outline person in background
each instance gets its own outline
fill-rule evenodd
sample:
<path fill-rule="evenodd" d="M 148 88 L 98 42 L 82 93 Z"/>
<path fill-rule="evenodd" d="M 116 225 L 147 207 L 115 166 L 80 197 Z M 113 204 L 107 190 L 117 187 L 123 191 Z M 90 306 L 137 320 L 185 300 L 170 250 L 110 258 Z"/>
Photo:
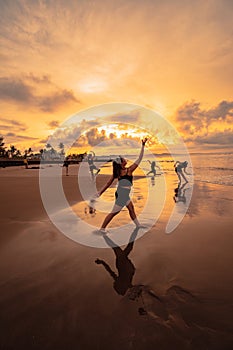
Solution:
<path fill-rule="evenodd" d="M 64 161 L 63 166 L 64 167 L 66 168 L 66 176 L 68 176 L 69 161 L 69 159 L 67 156 Z"/>
<path fill-rule="evenodd" d="M 154 161 L 151 162 L 149 159 L 148 162 L 149 162 L 151 166 L 151 170 L 147 173 L 147 175 L 152 174 L 154 175 L 152 176 L 156 176 L 156 162 Z"/>
<path fill-rule="evenodd" d="M 100 168 L 99 170 L 94 163 L 94 156 L 91 154 L 89 154 L 87 158 L 87 161 L 89 165 L 89 169 L 91 174 L 92 179 L 94 179 L 94 176 L 98 174 L 100 172 Z M 96 170 L 96 174 L 94 174 L 94 170 Z"/>
<path fill-rule="evenodd" d="M 24 162 L 23 160 L 25 168 L 26 169 L 28 169 L 28 161 L 26 155 L 24 158 Z"/>
<path fill-rule="evenodd" d="M 184 176 L 184 172 L 186 175 L 191 175 L 186 172 L 187 165 L 188 167 L 188 162 L 186 161 L 182 162 L 178 161 L 176 161 L 174 165 L 176 174 L 177 174 L 179 181 L 180 185 L 182 181 L 182 177 L 184 179 L 187 184 L 188 182 L 188 181 L 185 175 Z"/>

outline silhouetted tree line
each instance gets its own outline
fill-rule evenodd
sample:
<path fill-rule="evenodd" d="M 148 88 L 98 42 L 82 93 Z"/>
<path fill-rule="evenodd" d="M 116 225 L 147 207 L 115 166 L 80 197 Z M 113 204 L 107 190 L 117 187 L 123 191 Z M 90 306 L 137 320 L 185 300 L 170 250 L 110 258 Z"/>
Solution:
<path fill-rule="evenodd" d="M 0 158 L 11 159 L 25 159 L 25 158 L 41 160 L 41 159 L 46 160 L 63 160 L 65 157 L 65 147 L 64 145 L 61 141 L 58 146 L 58 150 L 56 150 L 50 143 L 46 144 L 45 148 L 36 153 L 34 153 L 31 147 L 22 151 L 18 149 L 13 145 L 12 145 L 8 148 L 5 146 L 4 139 L 1 135 L 0 137 Z M 70 154 L 69 157 L 70 160 L 77 160 L 81 161 L 86 155 L 87 154 L 86 152 L 82 154 Z"/>

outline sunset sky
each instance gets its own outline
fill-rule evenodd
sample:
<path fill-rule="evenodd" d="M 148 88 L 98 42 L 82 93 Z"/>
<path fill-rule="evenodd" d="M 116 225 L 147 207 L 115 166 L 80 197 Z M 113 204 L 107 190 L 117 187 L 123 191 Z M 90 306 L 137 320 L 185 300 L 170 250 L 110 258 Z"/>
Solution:
<path fill-rule="evenodd" d="M 13 144 L 21 149 L 28 147 L 38 150 L 45 145 L 50 134 L 71 115 L 98 104 L 116 102 L 126 102 L 144 106 L 157 111 L 173 123 L 184 139 L 191 151 L 233 149 L 233 20 L 233 1 L 229 0 L 190 1 L 180 0 L 126 0 L 122 1 L 54 0 L 0 0 L 1 17 L 0 22 L 1 46 L 0 55 L 0 98 L 1 102 L 0 131 L 7 146 Z M 87 138 L 84 145 L 80 145 L 81 150 L 90 146 Z M 111 130 L 105 128 L 105 136 L 110 139 Z M 122 137 L 123 132 L 116 136 Z"/>

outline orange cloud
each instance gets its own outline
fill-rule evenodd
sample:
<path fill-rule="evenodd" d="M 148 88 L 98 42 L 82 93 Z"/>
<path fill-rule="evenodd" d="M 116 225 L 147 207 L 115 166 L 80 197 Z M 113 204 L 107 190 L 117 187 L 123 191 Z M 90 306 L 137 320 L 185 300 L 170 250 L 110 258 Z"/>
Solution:
<path fill-rule="evenodd" d="M 202 108 L 200 102 L 194 101 L 186 103 L 177 109 L 175 116 L 176 122 L 178 123 L 178 127 L 182 134 L 184 138 L 187 142 L 192 142 L 198 144 L 212 144 L 219 145 L 232 146 L 233 142 L 233 129 L 232 125 L 233 117 L 233 101 L 221 101 L 217 106 L 207 109 Z"/>

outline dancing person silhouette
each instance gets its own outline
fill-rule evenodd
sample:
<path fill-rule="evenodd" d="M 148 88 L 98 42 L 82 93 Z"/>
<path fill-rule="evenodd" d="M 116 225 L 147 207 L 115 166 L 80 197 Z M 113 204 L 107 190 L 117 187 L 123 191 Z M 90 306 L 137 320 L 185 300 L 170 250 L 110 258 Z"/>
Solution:
<path fill-rule="evenodd" d="M 149 162 L 151 166 L 151 170 L 147 173 L 147 175 L 152 174 L 154 175 L 152 176 L 156 176 L 156 162 L 154 161 L 151 162 L 149 159 L 148 162 Z"/>
<path fill-rule="evenodd" d="M 102 233 L 106 233 L 106 227 L 114 217 L 121 211 L 124 206 L 126 206 L 129 212 L 130 217 L 134 222 L 137 227 L 142 227 L 137 219 L 133 204 L 130 198 L 130 194 L 131 188 L 133 184 L 133 173 L 136 169 L 140 163 L 143 157 L 144 153 L 144 148 L 148 138 L 142 139 L 141 150 L 138 159 L 130 166 L 127 169 L 126 166 L 127 162 L 126 159 L 119 156 L 116 160 L 113 161 L 113 173 L 111 177 L 102 190 L 98 192 L 97 196 L 101 196 L 105 192 L 108 187 L 110 187 L 114 180 L 118 178 L 118 185 L 117 189 L 115 193 L 116 200 L 112 210 L 106 217 L 102 224 L 100 230 Z"/>
<path fill-rule="evenodd" d="M 187 184 L 188 182 L 188 181 L 184 174 L 185 173 L 187 175 L 191 175 L 187 173 L 186 170 L 188 163 L 187 161 L 182 162 L 178 161 L 176 161 L 174 165 L 175 169 L 175 171 L 177 174 L 179 181 L 180 185 L 182 181 L 182 177 L 184 179 Z"/>
<path fill-rule="evenodd" d="M 100 168 L 99 170 L 94 163 L 94 156 L 91 154 L 89 154 L 87 158 L 87 161 L 89 165 L 89 169 L 91 174 L 92 180 L 94 180 L 94 173 L 93 170 L 96 170 L 96 174 L 95 175 L 96 175 L 100 172 Z"/>

